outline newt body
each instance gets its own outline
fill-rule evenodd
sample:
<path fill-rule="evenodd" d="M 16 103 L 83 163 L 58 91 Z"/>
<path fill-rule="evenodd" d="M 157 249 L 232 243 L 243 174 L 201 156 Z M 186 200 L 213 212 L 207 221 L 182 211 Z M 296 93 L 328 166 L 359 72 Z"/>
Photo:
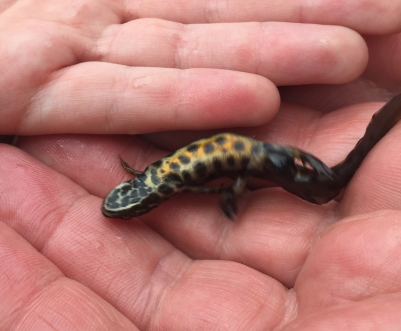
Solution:
<path fill-rule="evenodd" d="M 249 177 L 259 177 L 276 183 L 284 189 L 305 200 L 317 204 L 324 204 L 335 198 L 348 183 L 366 156 L 373 147 L 401 118 L 401 94 L 391 100 L 373 115 L 364 135 L 353 149 L 342 162 L 330 168 L 317 158 L 295 147 L 270 144 L 248 137 L 230 133 L 218 134 L 209 138 L 199 140 L 147 166 L 144 171 L 138 171 L 130 167 L 120 158 L 121 163 L 125 169 L 136 177 L 117 186 L 106 197 L 103 204 L 102 211 L 105 216 L 126 219 L 144 214 L 155 208 L 163 201 L 181 192 L 221 194 L 221 207 L 225 215 L 230 219 L 236 212 L 236 198 L 246 188 L 246 182 Z M 237 180 L 232 187 L 209 187 L 201 185 L 215 178 L 235 176 Z"/>

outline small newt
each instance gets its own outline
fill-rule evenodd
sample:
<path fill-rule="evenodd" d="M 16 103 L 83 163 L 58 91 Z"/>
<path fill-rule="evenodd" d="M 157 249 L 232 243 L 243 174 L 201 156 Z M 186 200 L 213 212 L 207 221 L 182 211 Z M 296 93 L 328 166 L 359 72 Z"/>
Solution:
<path fill-rule="evenodd" d="M 305 200 L 315 204 L 324 204 L 335 198 L 351 179 L 365 157 L 373 147 L 401 118 L 401 93 L 387 103 L 373 115 L 364 135 L 343 161 L 330 168 L 317 158 L 295 147 L 270 144 L 248 137 L 232 133 L 221 133 L 205 139 L 198 140 L 147 166 L 144 171 L 135 170 L 120 158 L 121 166 L 135 177 L 119 185 L 109 192 L 103 202 L 102 213 L 107 217 L 127 219 L 144 214 L 155 208 L 163 201 L 180 192 L 215 194 L 221 194 L 220 205 L 223 212 L 230 220 L 236 212 L 236 198 L 244 191 L 248 177 L 257 177 L 274 182 L 289 192 Z M 201 186 L 212 179 L 235 176 L 237 181 L 231 186 L 206 187 Z"/>

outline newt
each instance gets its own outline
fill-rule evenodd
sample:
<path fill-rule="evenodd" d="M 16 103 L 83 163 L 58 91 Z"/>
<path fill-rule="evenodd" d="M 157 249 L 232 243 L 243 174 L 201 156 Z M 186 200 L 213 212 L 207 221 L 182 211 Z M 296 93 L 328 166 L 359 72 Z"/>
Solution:
<path fill-rule="evenodd" d="M 243 192 L 250 177 L 262 178 L 276 183 L 284 189 L 302 199 L 315 204 L 324 204 L 334 199 L 349 182 L 366 156 L 375 145 L 401 118 L 401 93 L 387 103 L 374 114 L 363 136 L 343 161 L 333 167 L 329 167 L 316 157 L 296 147 L 271 144 L 233 133 L 222 133 L 196 141 L 147 166 L 144 171 L 135 170 L 120 158 L 120 162 L 126 171 L 136 177 L 120 184 L 109 192 L 103 202 L 102 213 L 107 217 L 127 219 L 147 213 L 158 206 L 162 202 L 181 192 L 221 194 L 220 205 L 223 212 L 230 220 L 237 213 L 236 199 Z M 232 177 L 237 178 L 232 186 L 207 187 L 203 185 L 211 180 L 224 177 Z"/>

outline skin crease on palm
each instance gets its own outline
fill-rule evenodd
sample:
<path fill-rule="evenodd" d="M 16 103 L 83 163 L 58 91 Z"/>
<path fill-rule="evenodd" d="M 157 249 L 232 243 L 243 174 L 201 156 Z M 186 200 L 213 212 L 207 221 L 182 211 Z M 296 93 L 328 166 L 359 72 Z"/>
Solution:
<path fill-rule="evenodd" d="M 233 131 L 273 143 L 294 145 L 312 153 L 331 166 L 343 159 L 362 135 L 370 118 L 400 87 L 401 25 L 401 0 L 339 2 L 328 0 L 314 2 L 280 1 L 191 1 L 97 1 L 0 0 L 1 134 L 21 135 L 17 146 L 1 145 L 0 206 L 0 330 L 400 330 L 401 321 L 401 238 L 401 124 L 397 124 L 372 150 L 338 200 L 322 206 L 311 205 L 274 186 L 247 192 L 239 202 L 239 214 L 234 223 L 226 219 L 219 209 L 216 196 L 181 195 L 168 201 L 150 213 L 131 221 L 105 220 L 100 211 L 102 199 L 113 186 L 129 178 L 118 162 L 118 153 L 132 166 L 141 170 L 170 151 L 217 130 Z"/>

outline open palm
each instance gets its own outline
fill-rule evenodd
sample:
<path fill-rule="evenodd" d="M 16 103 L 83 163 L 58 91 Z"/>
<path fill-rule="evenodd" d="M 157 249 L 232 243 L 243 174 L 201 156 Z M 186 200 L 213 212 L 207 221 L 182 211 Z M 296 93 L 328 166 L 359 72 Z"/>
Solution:
<path fill-rule="evenodd" d="M 203 20 L 187 8 L 187 26 L 172 21 L 184 21 L 170 8 L 154 7 L 154 14 L 110 4 L 103 7 L 97 2 L 72 2 L 70 6 L 42 3 L 43 9 L 18 1 L 0 16 L 3 67 L 0 129 L 2 133 L 22 135 L 17 147 L 1 145 L 0 226 L 1 296 L 0 329 L 117 330 L 210 330 L 324 329 L 361 326 L 365 329 L 395 329 L 399 323 L 400 295 L 401 205 L 401 129 L 399 124 L 375 146 L 339 199 L 323 206 L 312 205 L 274 186 L 247 192 L 239 201 L 239 213 L 234 223 L 223 217 L 215 196 L 180 195 L 140 218 L 127 221 L 105 219 L 100 212 L 102 198 L 114 186 L 129 177 L 119 165 L 118 153 L 132 166 L 140 170 L 168 152 L 159 148 L 173 149 L 204 134 L 199 132 L 179 133 L 173 131 L 242 127 L 235 130 L 274 143 L 295 145 L 317 156 L 331 166 L 341 161 L 362 135 L 371 116 L 384 102 L 364 103 L 356 98 L 352 106 L 331 107 L 328 113 L 315 110 L 310 93 L 302 100 L 295 90 L 286 90 L 288 99 L 300 104 L 280 103 L 276 85 L 347 83 L 364 73 L 368 49 L 357 32 L 341 27 L 283 23 L 238 23 L 195 25 Z M 364 75 L 380 83 L 388 82 L 387 87 L 396 86 L 399 68 L 378 75 L 369 65 Z M 394 36 L 368 40 L 367 47 L 373 47 L 379 60 L 388 40 L 399 44 L 400 36 Z M 253 11 L 224 21 L 273 20 L 254 5 Z M 368 32 L 347 22 L 335 21 L 363 33 Z M 324 37 L 334 39 L 335 43 L 316 43 Z M 389 26 L 379 33 L 394 32 L 397 26 Z M 348 95 L 341 100 L 347 105 L 352 98 Z M 144 138 L 127 134 L 148 133 Z M 312 21 L 324 23 L 318 14 Z M 283 13 L 280 20 L 292 20 Z M 370 89 L 379 96 L 382 90 Z"/>

